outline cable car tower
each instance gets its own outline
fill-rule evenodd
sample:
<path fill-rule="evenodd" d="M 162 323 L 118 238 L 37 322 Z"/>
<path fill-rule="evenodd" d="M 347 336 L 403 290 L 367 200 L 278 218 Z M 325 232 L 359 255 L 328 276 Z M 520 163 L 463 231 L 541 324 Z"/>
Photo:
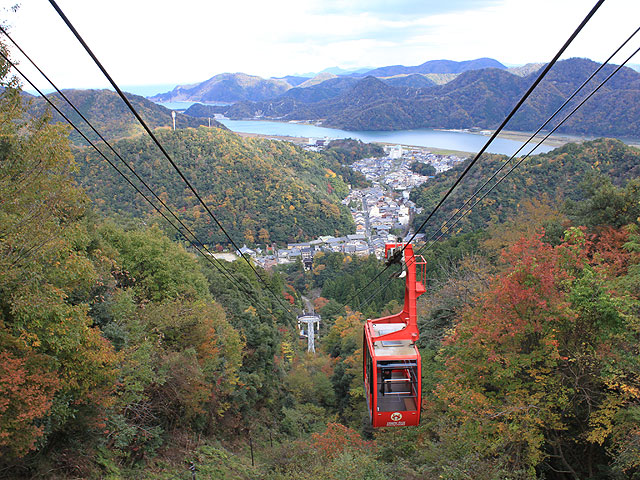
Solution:
<path fill-rule="evenodd" d="M 315 334 L 319 332 L 320 316 L 313 313 L 309 314 L 305 314 L 303 311 L 303 315 L 297 317 L 298 321 L 298 326 L 300 333 L 300 338 L 307 338 L 308 348 L 309 352 L 315 353 Z"/>
<path fill-rule="evenodd" d="M 421 404 L 421 361 L 419 352 L 415 344 L 419 337 L 417 322 L 417 298 L 426 291 L 425 284 L 425 273 L 426 263 L 422 256 L 415 257 L 412 244 L 386 244 L 385 250 L 386 263 L 402 263 L 403 270 L 400 276 L 405 278 L 405 289 L 404 308 L 400 313 L 386 317 L 367 320 L 364 328 L 363 363 L 365 392 L 370 419 L 373 427 L 385 427 L 414 426 L 419 424 Z"/>

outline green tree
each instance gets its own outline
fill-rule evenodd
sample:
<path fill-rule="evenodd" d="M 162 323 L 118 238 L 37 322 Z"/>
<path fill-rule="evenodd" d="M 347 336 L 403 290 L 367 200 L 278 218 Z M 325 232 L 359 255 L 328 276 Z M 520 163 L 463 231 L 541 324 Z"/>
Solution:
<path fill-rule="evenodd" d="M 587 176 L 580 185 L 581 189 L 585 192 L 585 199 L 580 202 L 568 202 L 566 208 L 578 224 L 583 224 L 590 227 L 599 226 L 611 226 L 618 228 L 638 221 L 640 217 L 640 178 L 635 178 L 628 181 L 624 188 L 613 185 L 611 178 L 601 174 L 592 174 Z"/>
<path fill-rule="evenodd" d="M 201 271 L 195 258 L 182 247 L 171 241 L 167 235 L 155 224 L 151 228 L 126 231 L 112 224 L 106 224 L 98 229 L 101 246 L 114 257 L 119 269 L 117 281 L 122 287 L 133 287 L 140 299 L 159 301 L 180 296 L 191 298 L 210 298 L 207 280 Z"/>
<path fill-rule="evenodd" d="M 416 173 L 420 175 L 427 176 L 435 176 L 437 172 L 434 166 L 430 164 L 419 162 L 414 162 L 411 166 L 411 170 Z"/>
<path fill-rule="evenodd" d="M 28 118 L 15 82 L 3 76 L 0 103 L 0 346 L 4 360 L 2 376 L 5 393 L 2 409 L 5 415 L 17 415 L 14 422 L 2 423 L 0 434 L 6 452 L 19 456 L 45 443 L 56 434 L 76 428 L 89 432 L 112 401 L 111 393 L 115 382 L 115 356 L 111 347 L 92 324 L 86 295 L 100 279 L 96 265 L 102 260 L 91 248 L 89 235 L 83 220 L 87 199 L 71 178 L 74 166 L 64 128 L 50 124 L 48 117 Z M 6 75 L 7 67 L 2 63 L 2 74 Z M 9 461 L 11 455 L 2 457 Z"/>

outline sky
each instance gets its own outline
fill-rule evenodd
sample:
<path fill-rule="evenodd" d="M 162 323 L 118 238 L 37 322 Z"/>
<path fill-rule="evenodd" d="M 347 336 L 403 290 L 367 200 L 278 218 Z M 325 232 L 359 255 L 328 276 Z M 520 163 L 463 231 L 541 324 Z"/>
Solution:
<path fill-rule="evenodd" d="M 58 4 L 115 80 L 120 86 L 155 85 L 167 86 L 201 82 L 219 73 L 234 72 L 270 77 L 321 71 L 329 67 L 353 68 L 395 65 L 418 65 L 428 60 L 447 59 L 459 61 L 489 56 L 509 66 L 549 61 L 593 6 L 597 0 L 229 0 L 108 0 L 57 0 Z M 0 16 L 14 39 L 60 88 L 104 88 L 109 85 L 47 0 L 0 0 Z M 601 62 L 640 25 L 640 0 L 605 0 L 603 5 L 563 57 L 585 57 Z M 39 87 L 46 85 L 13 48 L 12 56 Z M 21 1 L 21 6 L 15 14 L 10 7 Z M 630 62 L 640 63 L 640 56 Z"/>

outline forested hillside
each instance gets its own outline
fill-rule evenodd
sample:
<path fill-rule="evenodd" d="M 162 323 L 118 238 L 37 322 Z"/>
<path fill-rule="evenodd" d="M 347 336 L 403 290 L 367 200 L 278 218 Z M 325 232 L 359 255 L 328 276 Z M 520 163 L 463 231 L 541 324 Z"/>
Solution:
<path fill-rule="evenodd" d="M 244 261 L 226 265 L 226 277 L 205 259 L 199 259 L 171 240 L 156 226 L 138 222 L 125 229 L 108 220 L 98 220 L 86 195 L 72 180 L 74 165 L 64 128 L 47 122 L 19 123 L 23 113 L 19 92 L 8 88 L 0 97 L 2 161 L 0 165 L 0 415 L 0 478 L 158 478 L 171 462 L 180 472 L 185 458 L 168 452 L 182 452 L 198 436 L 240 439 L 246 434 L 260 437 L 270 428 L 296 437 L 306 430 L 298 425 L 299 387 L 284 380 L 298 350 L 293 316 L 282 307 L 282 300 L 294 308 L 297 294 L 276 274 L 260 273 L 275 294 L 267 293 Z M 225 478 L 246 478 L 258 474 L 246 461 L 233 459 L 223 465 L 198 466 L 204 476 L 208 470 Z M 221 444 L 200 445 L 188 455 L 197 462 L 231 455 Z M 168 454 L 156 466 L 154 457 L 165 448 Z M 242 286 L 241 290 L 227 279 L 229 274 Z M 305 408 L 315 413 L 323 409 L 311 405 Z M 323 421 L 322 414 L 307 427 Z"/>
<path fill-rule="evenodd" d="M 340 196 L 346 195 L 347 186 L 330 167 L 336 164 L 317 154 L 306 152 L 290 143 L 255 139 L 243 139 L 227 130 L 203 128 L 158 132 L 159 139 L 231 236 L 236 242 L 254 245 L 309 240 L 321 235 L 342 235 L 352 232 L 353 222 L 347 209 L 339 203 Z M 208 244 L 226 246 L 229 242 L 194 196 L 186 190 L 176 173 L 147 137 L 119 140 L 114 146 L 167 202 L 182 213 L 201 240 Z M 121 213 L 141 218 L 150 212 L 150 208 L 92 149 L 78 149 L 75 155 L 78 166 L 78 179 L 100 210 L 108 214 Z"/>
<path fill-rule="evenodd" d="M 109 90 L 76 90 L 63 90 L 65 95 L 102 135 L 105 139 L 110 140 L 138 135 L 144 131 L 141 125 L 120 98 L 116 92 Z M 127 94 L 127 97 L 139 114 L 152 129 L 159 127 L 172 128 L 172 111 L 137 95 Z M 95 142 L 98 138 L 81 119 L 79 115 L 56 93 L 47 95 L 59 109 L 78 126 L 79 126 L 88 138 Z M 208 118 L 196 118 L 178 113 L 176 117 L 176 128 L 196 127 L 200 125 L 208 125 Z M 50 108 L 45 100 L 35 97 L 31 97 L 32 101 L 29 110 L 31 114 L 37 116 L 41 115 Z M 70 130 L 70 137 L 73 142 L 81 145 L 87 143 L 74 130 Z M 65 122 L 57 113 L 52 112 L 54 121 Z M 227 128 L 213 120 L 211 125 L 220 128 Z"/>
<path fill-rule="evenodd" d="M 228 265 L 235 277 L 242 281 L 251 295 L 239 291 L 209 265 L 201 265 L 179 245 L 170 241 L 157 227 L 127 231 L 109 224 L 96 224 L 82 213 L 81 194 L 66 182 L 54 185 L 28 184 L 30 196 L 52 208 L 51 191 L 42 187 L 66 188 L 58 195 L 57 205 L 73 210 L 73 217 L 50 211 L 37 211 L 31 219 L 39 223 L 40 236 L 17 240 L 27 232 L 33 233 L 33 225 L 20 222 L 19 210 L 3 216 L 3 226 L 14 227 L 11 236 L 2 238 L 2 310 L 0 386 L 2 397 L 0 422 L 3 478 L 31 477 L 29 470 L 56 470 L 56 476 L 134 478 L 143 473 L 119 474 L 121 468 L 148 461 L 162 445 L 178 446 L 186 440 L 179 434 L 192 426 L 202 433 L 231 431 L 239 424 L 248 426 L 265 406 L 280 404 L 277 392 L 283 378 L 279 367 L 282 345 L 292 345 L 291 322 L 272 297 L 263 294 L 245 265 Z M 276 291 L 282 290 L 282 282 L 263 273 Z M 69 158 L 65 161 L 48 166 L 63 169 Z M 48 455 L 27 455 L 34 449 Z M 20 250 L 12 253 L 9 244 Z"/>
<path fill-rule="evenodd" d="M 190 116 L 204 118 L 213 118 L 217 114 L 223 114 L 230 107 L 227 105 L 206 105 L 195 103 L 185 110 L 183 114 Z"/>

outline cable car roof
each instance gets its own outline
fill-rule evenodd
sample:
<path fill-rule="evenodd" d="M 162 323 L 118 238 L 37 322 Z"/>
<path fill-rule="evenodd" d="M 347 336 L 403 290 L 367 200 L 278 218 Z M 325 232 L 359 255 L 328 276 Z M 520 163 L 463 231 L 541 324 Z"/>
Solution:
<path fill-rule="evenodd" d="M 416 353 L 416 347 L 411 341 L 407 340 L 395 341 L 391 342 L 383 341 L 374 343 L 374 354 L 376 358 L 380 357 L 397 356 L 411 356 L 415 357 Z"/>

